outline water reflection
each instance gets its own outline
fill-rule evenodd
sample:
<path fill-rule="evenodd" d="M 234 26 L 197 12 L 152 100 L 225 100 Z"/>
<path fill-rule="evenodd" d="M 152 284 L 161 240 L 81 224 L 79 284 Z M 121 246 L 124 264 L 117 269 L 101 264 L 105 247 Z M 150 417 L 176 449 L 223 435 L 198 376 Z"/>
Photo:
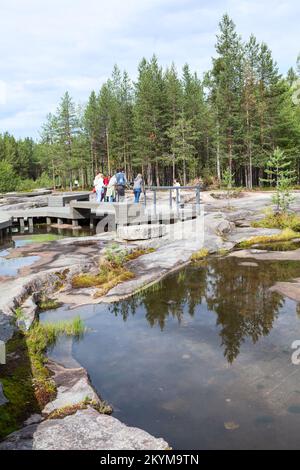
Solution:
<path fill-rule="evenodd" d="M 115 304 L 109 309 L 116 315 L 121 315 L 125 322 L 129 315 L 134 315 L 140 307 L 144 307 L 147 321 L 151 327 L 159 326 L 162 332 L 171 316 L 181 324 L 185 313 L 193 317 L 198 306 L 205 303 L 209 311 L 216 315 L 215 323 L 218 328 L 224 355 L 229 363 L 233 362 L 239 354 L 242 344 L 248 339 L 255 344 L 260 338 L 269 334 L 279 313 L 285 302 L 282 296 L 269 290 L 275 281 L 283 281 L 292 279 L 300 276 L 300 268 L 299 263 L 290 261 L 262 263 L 258 262 L 256 267 L 243 265 L 235 258 L 218 259 L 216 258 L 196 268 L 188 268 L 180 273 L 169 277 L 161 283 L 141 293 L 130 300 Z"/>

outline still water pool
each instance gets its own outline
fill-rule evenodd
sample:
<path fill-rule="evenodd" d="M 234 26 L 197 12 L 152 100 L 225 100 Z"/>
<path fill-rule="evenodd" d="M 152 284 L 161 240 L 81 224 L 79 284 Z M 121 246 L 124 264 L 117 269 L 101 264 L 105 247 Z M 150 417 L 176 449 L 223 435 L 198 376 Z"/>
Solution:
<path fill-rule="evenodd" d="M 48 354 L 65 365 L 75 360 L 87 369 L 93 385 L 100 395 L 114 407 L 114 416 L 129 425 L 140 427 L 158 437 L 164 437 L 174 449 L 253 449 L 300 448 L 300 367 L 292 364 L 292 343 L 300 337 L 300 309 L 296 303 L 269 290 L 276 280 L 289 280 L 300 276 L 300 264 L 296 262 L 257 262 L 247 267 L 235 258 L 219 259 L 215 258 L 170 276 L 158 285 L 129 300 L 112 305 L 87 306 L 76 310 L 61 309 L 41 315 L 41 321 L 53 321 L 81 314 L 87 329 L 83 338 L 72 342 L 63 337 Z"/>

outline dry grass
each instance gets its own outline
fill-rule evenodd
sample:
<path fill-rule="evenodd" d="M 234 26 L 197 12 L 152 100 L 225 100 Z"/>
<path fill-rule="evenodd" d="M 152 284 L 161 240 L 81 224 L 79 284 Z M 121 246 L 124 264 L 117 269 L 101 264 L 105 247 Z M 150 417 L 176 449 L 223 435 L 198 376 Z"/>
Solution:
<path fill-rule="evenodd" d="M 126 255 L 126 261 L 131 261 L 136 259 L 140 257 L 141 256 L 152 253 L 156 251 L 154 248 L 149 248 L 147 249 L 137 249 Z"/>
<path fill-rule="evenodd" d="M 136 275 L 126 268 L 125 263 L 134 260 L 146 254 L 152 253 L 156 250 L 152 248 L 146 249 L 137 249 L 128 254 L 126 251 L 112 248 L 106 250 L 104 258 L 100 261 L 99 268 L 99 272 L 96 274 L 84 273 L 74 276 L 72 280 L 72 286 L 74 289 L 89 288 L 97 288 L 97 291 L 94 295 L 95 298 L 102 297 L 114 287 L 123 282 L 133 279 Z"/>
<path fill-rule="evenodd" d="M 99 403 L 88 398 L 83 401 L 77 404 L 72 405 L 68 405 L 59 409 L 53 411 L 47 418 L 51 420 L 58 419 L 62 419 L 66 417 L 74 414 L 78 411 L 87 409 L 89 407 L 93 408 L 101 414 L 111 415 L 113 411 L 112 407 L 103 401 Z"/>
<path fill-rule="evenodd" d="M 97 292 L 94 297 L 99 297 L 104 295 L 111 289 L 117 285 L 123 282 L 134 278 L 135 277 L 134 273 L 133 273 L 120 264 L 105 260 L 100 264 L 99 273 L 95 275 L 87 273 L 75 276 L 72 280 L 72 286 L 74 289 L 83 288 L 89 288 L 94 287 L 98 288 Z"/>
<path fill-rule="evenodd" d="M 191 261 L 194 262 L 200 261 L 207 257 L 209 255 L 209 251 L 207 249 L 203 248 L 198 251 L 194 253 L 193 254 L 191 257 Z"/>
<path fill-rule="evenodd" d="M 280 234 L 267 236 L 259 236 L 253 237 L 248 240 L 242 241 L 237 245 L 241 248 L 248 248 L 254 245 L 259 244 L 266 244 L 275 242 L 288 241 L 295 239 L 300 237 L 300 233 L 296 232 L 289 228 L 285 228 Z"/>

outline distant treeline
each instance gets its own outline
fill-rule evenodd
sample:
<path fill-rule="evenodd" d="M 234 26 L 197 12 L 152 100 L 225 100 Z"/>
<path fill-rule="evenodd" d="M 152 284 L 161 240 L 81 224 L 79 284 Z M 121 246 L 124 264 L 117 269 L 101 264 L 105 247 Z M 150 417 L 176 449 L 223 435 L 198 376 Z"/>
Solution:
<path fill-rule="evenodd" d="M 216 54 L 212 61 L 212 69 L 200 78 L 185 65 L 180 75 L 174 64 L 164 70 L 154 55 L 150 61 L 144 59 L 139 63 L 137 80 L 134 84 L 126 72 L 122 72 L 115 65 L 111 78 L 103 84 L 99 92 L 92 92 L 85 107 L 77 107 L 67 91 L 63 96 L 55 114 L 49 114 L 41 132 L 40 142 L 35 143 L 30 139 L 17 141 L 7 133 L 0 137 L 0 159 L 2 163 L 2 172 L 11 171 L 22 180 L 35 180 L 42 177 L 43 182 L 49 181 L 50 185 L 68 187 L 77 178 L 83 186 L 89 186 L 96 171 L 100 170 L 104 173 L 112 173 L 119 167 L 124 167 L 129 179 L 141 171 L 149 185 L 170 184 L 175 175 L 184 184 L 200 176 L 206 183 L 220 182 L 224 170 L 230 168 L 238 186 L 254 187 L 261 184 L 266 163 L 276 147 L 280 147 L 292 161 L 300 183 L 300 105 L 294 104 L 292 98 L 294 83 L 300 73 L 300 58 L 295 71 L 292 67 L 285 78 L 280 74 L 268 45 L 258 43 L 254 35 L 245 43 L 238 34 L 232 20 L 225 14 L 220 22 L 216 45 Z M 7 162 L 5 170 L 2 161 Z"/>

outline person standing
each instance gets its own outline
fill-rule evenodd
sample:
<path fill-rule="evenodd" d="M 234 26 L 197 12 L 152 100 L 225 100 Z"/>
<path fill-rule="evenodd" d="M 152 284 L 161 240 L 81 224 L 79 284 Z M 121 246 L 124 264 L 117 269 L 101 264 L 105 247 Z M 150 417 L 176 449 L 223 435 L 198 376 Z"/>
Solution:
<path fill-rule="evenodd" d="M 177 203 L 177 201 L 179 205 L 180 203 L 180 199 L 181 199 L 180 195 L 180 191 L 178 189 L 178 191 L 174 189 L 172 193 L 173 200 Z M 180 182 L 175 179 L 174 179 L 173 183 L 173 187 L 176 188 L 181 187 Z M 178 202 L 177 199 L 177 192 L 178 194 Z"/>
<path fill-rule="evenodd" d="M 93 183 L 94 189 L 96 189 L 97 184 L 99 180 L 101 177 L 101 173 L 99 170 L 96 175 Z"/>
<path fill-rule="evenodd" d="M 100 172 L 95 179 L 94 183 L 96 191 L 96 199 L 99 204 L 101 203 L 103 194 L 104 187 L 104 183 L 103 176 Z"/>
<path fill-rule="evenodd" d="M 125 198 L 125 189 L 127 182 L 127 181 L 124 170 L 123 169 L 119 169 L 115 176 L 116 178 L 116 191 L 118 198 L 118 202 L 124 202 Z"/>
<path fill-rule="evenodd" d="M 114 174 L 110 179 L 110 180 L 107 187 L 107 191 L 106 195 L 108 202 L 115 202 L 116 196 L 116 177 Z"/>
<path fill-rule="evenodd" d="M 109 176 L 105 176 L 103 179 L 103 188 L 101 202 L 106 201 L 107 188 L 110 180 L 110 177 Z"/>
<path fill-rule="evenodd" d="M 138 174 L 134 181 L 133 191 L 134 193 L 134 201 L 135 203 L 139 203 L 142 190 L 143 192 L 144 190 L 144 183 L 143 178 L 141 174 Z"/>

